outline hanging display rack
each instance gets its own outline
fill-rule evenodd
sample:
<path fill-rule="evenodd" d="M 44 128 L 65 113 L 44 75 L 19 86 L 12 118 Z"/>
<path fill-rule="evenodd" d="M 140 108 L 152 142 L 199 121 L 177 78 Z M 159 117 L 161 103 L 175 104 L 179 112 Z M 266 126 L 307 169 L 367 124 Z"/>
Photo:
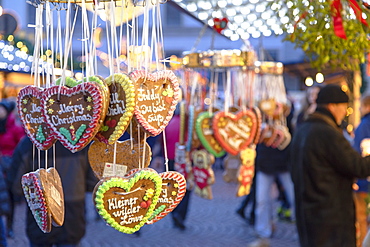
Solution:
<path fill-rule="evenodd" d="M 212 50 L 197 52 L 190 53 L 185 53 L 184 58 L 178 58 L 177 62 L 183 65 L 188 68 L 219 68 L 238 67 L 242 67 L 248 69 L 254 69 L 256 73 L 265 74 L 275 74 L 279 75 L 283 73 L 284 68 L 282 62 L 268 61 L 257 61 L 256 56 L 254 51 L 244 51 L 236 49 L 230 50 Z"/>

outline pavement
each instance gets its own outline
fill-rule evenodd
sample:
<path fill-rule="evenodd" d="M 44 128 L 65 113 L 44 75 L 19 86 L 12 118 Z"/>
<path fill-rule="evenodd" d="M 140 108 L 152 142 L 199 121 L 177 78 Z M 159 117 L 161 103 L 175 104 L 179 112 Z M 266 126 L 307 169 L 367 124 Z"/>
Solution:
<path fill-rule="evenodd" d="M 188 215 L 185 223 L 187 228 L 183 231 L 173 227 L 171 215 L 166 217 L 152 225 L 145 225 L 140 231 L 140 236 L 127 234 L 122 233 L 106 225 L 104 221 L 98 218 L 92 203 L 91 194 L 88 194 L 86 198 L 87 204 L 87 228 L 85 237 L 81 241 L 80 247 L 138 247 L 155 247 L 159 246 L 164 247 L 170 246 L 183 247 L 227 247 L 231 246 L 236 247 L 247 247 L 249 243 L 253 242 L 257 239 L 253 229 L 246 221 L 236 214 L 236 210 L 240 204 L 243 198 L 236 197 L 236 192 L 237 184 L 233 183 L 226 183 L 222 178 L 222 169 L 215 169 L 216 183 L 212 186 L 213 194 L 213 200 L 202 199 L 193 193 L 191 195 Z M 294 224 L 276 220 L 276 229 L 273 237 L 270 242 L 272 247 L 299 247 L 297 236 Z M 25 203 L 16 206 L 16 215 L 14 231 L 15 235 L 13 239 L 8 239 L 8 246 L 11 247 L 29 246 L 25 231 L 25 210 L 29 210 Z"/>

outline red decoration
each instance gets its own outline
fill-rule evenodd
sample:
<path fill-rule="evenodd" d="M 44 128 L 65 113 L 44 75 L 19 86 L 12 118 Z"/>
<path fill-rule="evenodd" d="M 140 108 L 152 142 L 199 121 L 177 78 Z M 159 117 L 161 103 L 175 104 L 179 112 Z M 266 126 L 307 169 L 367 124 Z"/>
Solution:
<path fill-rule="evenodd" d="M 215 18 L 213 19 L 214 23 L 214 29 L 219 33 L 226 28 L 228 23 L 228 19 L 225 17 L 221 19 L 219 18 Z"/>
<path fill-rule="evenodd" d="M 342 8 L 343 10 L 342 4 L 340 0 L 334 0 L 331 5 L 332 9 L 332 14 L 334 29 L 335 34 L 340 38 L 345 39 L 347 39 L 343 24 L 343 20 L 341 14 Z"/>

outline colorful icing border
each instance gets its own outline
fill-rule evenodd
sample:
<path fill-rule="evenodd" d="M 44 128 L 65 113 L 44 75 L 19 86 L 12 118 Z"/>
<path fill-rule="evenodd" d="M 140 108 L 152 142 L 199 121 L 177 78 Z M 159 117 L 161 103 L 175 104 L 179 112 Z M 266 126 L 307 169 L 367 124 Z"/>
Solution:
<path fill-rule="evenodd" d="M 164 116 L 165 118 L 161 126 L 155 128 L 146 121 L 145 117 L 141 114 L 140 107 L 139 103 L 136 104 L 134 114 L 135 117 L 138 121 L 141 126 L 153 136 L 159 135 L 165 128 L 167 126 L 173 115 L 180 96 L 180 89 L 178 81 L 176 75 L 170 70 L 165 70 L 159 71 L 152 73 L 148 73 L 143 70 L 137 70 L 130 73 L 129 75 L 135 85 L 135 87 L 139 87 L 141 85 L 136 85 L 138 80 L 142 78 L 149 80 L 157 81 L 163 79 L 169 81 L 171 85 L 174 92 L 172 101 L 171 106 L 167 109 L 168 111 L 167 116 Z"/>
<path fill-rule="evenodd" d="M 100 89 L 100 87 L 93 82 L 84 82 L 72 88 L 68 88 L 64 86 L 53 86 L 45 90 L 41 102 L 43 113 L 45 117 L 47 124 L 52 130 L 57 138 L 62 144 L 64 146 L 72 152 L 76 152 L 84 148 L 93 138 L 99 129 L 100 125 L 101 113 L 103 109 L 103 95 Z M 81 133 L 81 137 L 77 143 L 73 144 L 53 125 L 47 112 L 47 102 L 49 98 L 53 95 L 59 94 L 67 96 L 71 96 L 76 94 L 83 93 L 84 91 L 89 93 L 92 97 L 93 107 L 92 111 L 93 119 L 87 127 L 85 131 Z"/>
<path fill-rule="evenodd" d="M 50 135 L 46 137 L 44 141 L 42 142 L 38 141 L 36 136 L 37 132 L 33 135 L 25 122 L 25 115 L 22 109 L 23 109 L 22 105 L 24 104 L 28 104 L 30 102 L 25 102 L 23 101 L 25 96 L 29 96 L 40 99 L 40 107 L 41 105 L 42 97 L 44 93 L 44 89 L 42 88 L 37 87 L 33 86 L 27 86 L 23 88 L 22 88 L 19 93 L 17 99 L 17 107 L 20 118 L 20 120 L 27 135 L 35 146 L 40 150 L 46 150 L 50 148 L 56 141 L 56 139 L 52 131 L 48 126 L 46 123 L 43 128 L 41 124 L 39 126 L 42 130 L 45 128 L 49 128 L 50 130 Z M 45 116 L 41 113 L 43 120 L 44 118 L 44 124 L 46 121 Z"/>
<path fill-rule="evenodd" d="M 152 224 L 160 220 L 173 211 L 182 200 L 185 194 L 186 190 L 186 181 L 183 175 L 178 172 L 174 171 L 166 171 L 168 172 L 163 172 L 159 174 L 161 177 L 163 181 L 165 179 L 170 180 L 174 180 L 179 186 L 177 190 L 177 195 L 174 201 L 170 206 L 163 209 L 158 207 L 157 206 L 155 212 L 158 208 L 158 211 L 153 213 L 153 215 L 149 218 L 153 218 L 147 221 L 146 224 Z"/>
<path fill-rule="evenodd" d="M 196 125 L 195 123 L 196 128 L 196 132 L 200 141 L 206 150 L 217 158 L 221 157 L 226 154 L 225 150 L 221 150 L 220 152 L 217 152 L 208 141 L 205 137 L 203 132 L 202 129 L 202 122 L 207 118 L 209 118 L 210 123 L 212 123 L 212 118 L 213 114 L 209 112 L 203 112 L 199 114 L 196 120 Z M 210 124 L 210 129 L 212 129 L 211 125 Z"/>
<path fill-rule="evenodd" d="M 113 177 L 103 182 L 97 189 L 95 195 L 95 206 L 103 219 L 113 228 L 119 231 L 124 233 L 131 234 L 139 230 L 145 223 L 153 213 L 161 192 L 162 186 L 162 178 L 158 174 L 151 171 L 141 170 L 136 172 L 134 176 L 130 179 L 117 177 Z M 130 227 L 122 226 L 114 220 L 108 212 L 104 207 L 104 193 L 113 187 L 117 187 L 129 191 L 134 185 L 137 182 L 142 179 L 148 179 L 153 181 L 155 189 L 151 204 L 150 205 L 142 220 L 136 225 L 132 228 Z"/>
<path fill-rule="evenodd" d="M 97 138 L 101 141 L 109 144 L 113 144 L 120 138 L 127 128 L 133 116 L 136 104 L 136 100 L 135 91 L 133 83 L 129 77 L 125 74 L 114 74 L 105 79 L 107 86 L 110 86 L 114 82 L 119 84 L 122 88 L 125 93 L 125 112 L 120 118 L 117 124 L 114 128 L 114 130 L 110 137 L 107 139 L 101 134 L 102 130 L 97 133 Z"/>
<path fill-rule="evenodd" d="M 34 217 L 37 224 L 41 230 L 45 233 L 50 232 L 50 216 L 48 210 L 47 203 L 42 186 L 38 177 L 37 172 L 29 172 L 31 173 L 24 174 L 21 179 L 22 187 L 28 206 L 30 209 Z M 32 208 L 31 199 L 30 195 L 29 188 L 31 184 L 35 187 L 35 194 L 37 202 L 35 203 L 40 204 L 41 211 L 39 211 L 41 215 L 40 215 Z"/>
<path fill-rule="evenodd" d="M 214 136 L 215 138 L 222 147 L 229 153 L 233 155 L 237 155 L 240 151 L 245 149 L 246 148 L 252 143 L 255 138 L 255 137 L 257 130 L 257 120 L 256 116 L 253 111 L 247 110 L 243 110 L 245 111 L 240 111 L 239 113 L 235 114 L 228 112 L 221 111 L 216 113 L 215 114 L 212 121 L 212 125 Z M 220 133 L 218 123 L 221 119 L 221 118 L 230 119 L 234 122 L 244 117 L 248 117 L 250 118 L 252 122 L 252 126 L 250 126 L 250 130 L 249 137 L 247 140 L 243 139 L 244 141 L 239 147 L 239 149 L 235 149 L 231 147 L 228 143 L 228 139 L 225 139 Z"/>

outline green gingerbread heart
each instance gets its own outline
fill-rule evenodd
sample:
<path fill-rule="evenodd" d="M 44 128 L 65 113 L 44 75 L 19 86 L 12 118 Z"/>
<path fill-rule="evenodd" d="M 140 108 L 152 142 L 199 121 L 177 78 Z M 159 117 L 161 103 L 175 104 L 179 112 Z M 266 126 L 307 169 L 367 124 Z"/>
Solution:
<path fill-rule="evenodd" d="M 203 112 L 198 115 L 195 126 L 197 135 L 200 141 L 206 150 L 213 155 L 218 158 L 221 157 L 226 154 L 226 153 L 215 138 L 213 134 L 213 130 L 211 124 L 212 124 L 212 120 L 213 114 L 207 111 L 208 112 Z"/>
<path fill-rule="evenodd" d="M 95 188 L 95 205 L 99 214 L 110 226 L 119 231 L 124 233 L 131 234 L 139 230 L 148 220 L 153 214 L 162 189 L 162 179 L 160 175 L 153 170 L 140 170 L 129 177 L 111 177 L 98 183 Z"/>

